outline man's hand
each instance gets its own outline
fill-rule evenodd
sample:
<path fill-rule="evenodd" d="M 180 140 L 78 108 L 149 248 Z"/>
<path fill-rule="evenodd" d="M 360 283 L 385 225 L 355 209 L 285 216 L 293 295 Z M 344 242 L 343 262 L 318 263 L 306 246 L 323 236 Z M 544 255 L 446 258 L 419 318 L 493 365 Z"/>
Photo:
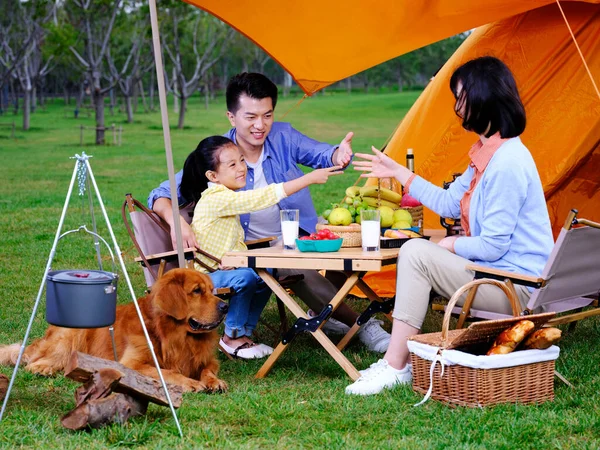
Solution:
<path fill-rule="evenodd" d="M 446 237 L 439 241 L 438 245 L 446 249 L 452 253 L 455 253 L 454 246 L 455 241 L 460 237 L 458 236 L 448 236 L 450 237 Z"/>
<path fill-rule="evenodd" d="M 181 227 L 183 244 L 183 248 L 193 248 L 200 247 L 197 242 L 195 235 L 190 225 L 180 216 L 180 223 Z M 171 225 L 171 239 L 174 250 L 177 250 L 176 241 L 175 228 Z"/>
<path fill-rule="evenodd" d="M 335 166 L 339 166 L 342 168 L 346 167 L 350 162 L 352 158 L 352 148 L 351 144 L 353 136 L 353 132 L 349 132 L 346 136 L 341 142 L 338 148 L 334 153 L 332 157 L 332 161 Z"/>

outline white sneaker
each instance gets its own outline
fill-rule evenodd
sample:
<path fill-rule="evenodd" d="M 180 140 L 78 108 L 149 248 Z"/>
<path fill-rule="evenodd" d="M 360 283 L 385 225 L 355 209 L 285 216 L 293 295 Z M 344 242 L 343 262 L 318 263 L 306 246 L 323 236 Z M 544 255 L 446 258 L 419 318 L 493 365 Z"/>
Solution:
<path fill-rule="evenodd" d="M 387 364 L 386 360 L 382 359 L 381 359 L 376 362 L 371 364 L 368 368 L 361 370 L 358 371 L 361 375 L 362 376 L 368 373 L 373 369 L 375 369 L 380 366 L 383 365 Z M 412 374 L 412 366 L 409 362 L 406 367 L 408 367 Z"/>
<path fill-rule="evenodd" d="M 359 340 L 371 351 L 382 353 L 386 353 L 390 340 L 391 336 L 381 327 L 382 321 L 371 318 L 360 329 L 358 333 Z"/>
<path fill-rule="evenodd" d="M 350 327 L 340 321 L 337 320 L 332 317 L 330 317 L 325 324 L 320 328 L 327 334 L 346 334 L 350 329 Z M 316 313 L 310 309 L 306 312 L 310 319 L 311 318 L 316 317 Z"/>
<path fill-rule="evenodd" d="M 361 377 L 352 384 L 346 387 L 345 393 L 351 395 L 371 395 L 380 393 L 383 389 L 390 388 L 399 384 L 409 384 L 412 380 L 412 375 L 411 366 L 407 365 L 402 369 L 396 369 L 390 366 L 385 359 L 381 359 L 370 367 Z"/>

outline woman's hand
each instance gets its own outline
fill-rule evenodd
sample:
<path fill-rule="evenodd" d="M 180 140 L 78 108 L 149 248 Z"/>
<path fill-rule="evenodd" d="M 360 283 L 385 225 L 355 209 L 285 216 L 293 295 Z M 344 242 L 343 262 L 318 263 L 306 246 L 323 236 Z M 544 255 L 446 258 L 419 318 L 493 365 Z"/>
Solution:
<path fill-rule="evenodd" d="M 353 160 L 354 169 L 369 173 L 363 173 L 360 177 L 369 178 L 395 178 L 404 186 L 412 174 L 412 172 L 374 147 L 372 147 L 373 155 L 360 153 L 356 153 L 355 156 L 364 160 Z"/>
<path fill-rule="evenodd" d="M 444 248 L 452 253 L 455 253 L 454 246 L 455 241 L 460 237 L 458 236 L 448 236 L 450 237 L 446 237 L 439 241 L 438 245 Z"/>

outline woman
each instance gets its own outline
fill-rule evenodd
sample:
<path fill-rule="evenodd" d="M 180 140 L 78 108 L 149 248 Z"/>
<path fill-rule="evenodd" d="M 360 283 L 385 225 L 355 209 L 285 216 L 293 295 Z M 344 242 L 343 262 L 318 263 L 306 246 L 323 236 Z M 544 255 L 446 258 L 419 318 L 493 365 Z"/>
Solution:
<path fill-rule="evenodd" d="M 397 286 L 391 342 L 383 358 L 361 373 L 361 377 L 346 389 L 347 394 L 368 395 L 378 393 L 397 384 L 410 383 L 412 379 L 411 367 L 408 361 L 407 337 L 419 333 L 427 310 L 431 288 L 448 299 L 460 287 L 473 279 L 474 273 L 464 267 L 471 262 L 490 267 L 539 276 L 551 251 L 553 240 L 542 185 L 533 158 L 518 136 L 525 130 L 526 116 L 512 73 L 504 63 L 493 57 L 482 57 L 467 62 L 454 72 L 450 81 L 450 87 L 455 97 L 455 111 L 465 129 L 477 134 L 479 138 L 469 151 L 471 162 L 463 174 L 446 190 L 429 183 L 374 148 L 374 155 L 356 154 L 361 160 L 354 161 L 355 168 L 366 172 L 361 177 L 395 178 L 403 185 L 405 191 L 441 216 L 460 219 L 467 235 L 446 237 L 437 245 L 425 240 L 411 240 L 401 248 L 397 266 Z M 472 307 L 508 314 L 512 313 L 509 303 L 501 291 L 491 286 L 481 286 Z M 525 305 L 531 293 L 527 287 L 515 286 L 520 302 Z"/>

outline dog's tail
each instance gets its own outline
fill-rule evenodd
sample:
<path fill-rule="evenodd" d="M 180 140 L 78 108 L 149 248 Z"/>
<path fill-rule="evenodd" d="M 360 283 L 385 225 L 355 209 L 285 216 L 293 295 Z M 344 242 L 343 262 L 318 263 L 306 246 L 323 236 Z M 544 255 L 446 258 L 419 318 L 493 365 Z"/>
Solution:
<path fill-rule="evenodd" d="M 21 347 L 21 343 L 14 343 L 16 344 L 6 345 L 0 346 L 0 365 L 10 365 L 14 366 L 16 364 Z M 26 358 L 23 358 L 22 362 L 27 362 L 23 360 Z"/>

